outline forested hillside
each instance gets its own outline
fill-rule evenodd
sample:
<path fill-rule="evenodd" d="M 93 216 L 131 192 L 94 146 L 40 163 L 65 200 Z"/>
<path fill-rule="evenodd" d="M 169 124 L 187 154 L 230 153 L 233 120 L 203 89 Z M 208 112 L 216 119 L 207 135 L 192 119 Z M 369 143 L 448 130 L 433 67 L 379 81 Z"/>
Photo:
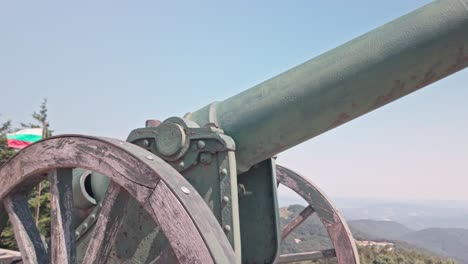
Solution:
<path fill-rule="evenodd" d="M 429 251 L 407 243 L 389 239 L 385 240 L 394 243 L 394 246 L 385 247 L 369 246 L 358 248 L 362 264 L 448 264 L 459 263 L 449 258 L 438 255 Z M 327 232 L 316 215 L 313 215 L 287 237 L 282 243 L 282 253 L 302 252 L 332 248 Z M 365 221 L 350 221 L 351 228 L 356 237 L 362 240 L 371 240 L 378 237 L 378 241 L 385 241 L 384 235 L 393 237 L 409 235 L 413 231 L 400 224 L 393 222 Z M 304 207 L 300 205 L 290 205 L 292 206 L 280 208 L 280 220 L 282 225 L 284 225 L 302 210 Z M 329 264 L 336 263 L 335 259 L 317 261 L 316 263 L 311 261 L 307 263 Z"/>

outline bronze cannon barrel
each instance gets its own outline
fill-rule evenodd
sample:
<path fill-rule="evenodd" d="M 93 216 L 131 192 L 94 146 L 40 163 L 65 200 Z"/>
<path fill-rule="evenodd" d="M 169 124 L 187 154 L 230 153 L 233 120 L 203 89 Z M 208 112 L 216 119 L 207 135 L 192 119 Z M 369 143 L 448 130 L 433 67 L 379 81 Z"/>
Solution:
<path fill-rule="evenodd" d="M 276 154 L 417 90 L 464 68 L 468 65 L 468 0 L 439 0 L 431 3 L 319 56 L 293 68 L 246 91 L 220 102 L 214 103 L 187 115 L 188 118 L 202 124 L 210 122 L 216 124 L 235 140 L 238 169 L 243 172 L 251 166 Z"/>

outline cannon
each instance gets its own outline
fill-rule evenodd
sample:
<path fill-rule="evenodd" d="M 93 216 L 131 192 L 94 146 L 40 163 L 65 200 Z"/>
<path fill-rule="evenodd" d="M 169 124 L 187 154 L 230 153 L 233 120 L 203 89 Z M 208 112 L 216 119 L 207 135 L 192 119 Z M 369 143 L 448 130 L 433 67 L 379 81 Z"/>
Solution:
<path fill-rule="evenodd" d="M 360 263 L 353 238 L 343 218 L 323 192 L 307 178 L 287 168 L 275 164 L 275 156 L 285 150 L 321 134 L 465 68 L 468 64 L 468 0 L 438 0 L 393 21 L 226 100 L 209 104 L 182 117 L 172 117 L 162 121 L 148 120 L 144 127 L 132 130 L 126 141 L 80 135 L 61 135 L 40 141 L 22 150 L 0 168 L 0 196 L 2 200 L 0 227 L 4 227 L 8 219 L 12 225 L 24 263 L 288 263 L 334 257 L 339 264 Z M 300 253 L 280 254 L 281 242 L 313 213 L 317 215 L 329 235 L 333 248 Z M 51 183 L 51 239 L 41 238 L 27 204 L 27 193 L 32 186 L 45 179 Z M 277 189 L 279 185 L 290 188 L 307 202 L 308 206 L 280 229 L 278 212 Z"/>

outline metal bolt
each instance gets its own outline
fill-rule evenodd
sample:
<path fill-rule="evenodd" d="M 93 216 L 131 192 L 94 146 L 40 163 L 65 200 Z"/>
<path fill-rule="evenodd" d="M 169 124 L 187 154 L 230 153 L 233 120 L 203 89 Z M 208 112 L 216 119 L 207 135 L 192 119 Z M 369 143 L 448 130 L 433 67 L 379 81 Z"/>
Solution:
<path fill-rule="evenodd" d="M 223 197 L 223 201 L 226 205 L 229 201 L 229 197 L 225 196 Z"/>
<path fill-rule="evenodd" d="M 201 153 L 200 158 L 200 162 L 204 164 L 210 164 L 212 160 L 212 157 L 210 153 Z"/>
<path fill-rule="evenodd" d="M 151 156 L 149 155 L 145 157 L 149 160 L 153 160 L 155 159 Z"/>
<path fill-rule="evenodd" d="M 183 186 L 181 188 L 182 192 L 183 192 L 188 195 L 189 193 L 190 195 L 190 191 L 187 187 Z"/>
<path fill-rule="evenodd" d="M 85 222 L 83 225 L 84 228 L 87 228 L 88 226 L 87 222 L 86 224 Z"/>
<path fill-rule="evenodd" d="M 104 206 L 103 205 L 101 201 L 98 205 L 100 207 Z"/>
<path fill-rule="evenodd" d="M 91 214 L 90 217 L 91 219 L 95 219 L 96 215 L 95 214 Z"/>
<path fill-rule="evenodd" d="M 201 149 L 205 148 L 206 145 L 204 141 L 201 140 L 197 142 L 197 145 L 199 149 Z"/>
<path fill-rule="evenodd" d="M 183 161 L 179 163 L 179 167 L 182 168 L 186 167 L 185 166 L 185 163 Z"/>
<path fill-rule="evenodd" d="M 226 176 L 227 174 L 228 173 L 226 168 L 224 168 L 220 170 L 220 175 L 222 176 Z"/>
<path fill-rule="evenodd" d="M 226 225 L 225 224 L 224 229 L 226 232 L 230 232 L 231 230 L 231 226 L 230 225 Z"/>
<path fill-rule="evenodd" d="M 75 236 L 80 236 L 80 233 L 77 231 L 75 231 Z"/>

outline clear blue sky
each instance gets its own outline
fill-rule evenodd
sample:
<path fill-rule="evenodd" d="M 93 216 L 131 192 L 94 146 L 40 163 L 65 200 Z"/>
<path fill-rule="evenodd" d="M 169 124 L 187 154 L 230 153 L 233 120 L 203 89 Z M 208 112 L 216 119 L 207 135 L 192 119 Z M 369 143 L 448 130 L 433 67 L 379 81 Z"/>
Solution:
<path fill-rule="evenodd" d="M 44 97 L 48 97 L 51 124 L 56 133 L 76 133 L 125 138 L 132 129 L 143 126 L 145 120 L 152 118 L 163 119 L 195 110 L 215 100 L 223 100 L 300 63 L 421 6 L 428 2 L 415 0 L 374 1 L 366 0 L 344 1 L 337 1 L 219 1 L 83 1 L 75 2 L 55 1 L 3 1 L 0 5 L 0 62 L 1 120 L 26 121 Z M 279 155 L 279 162 L 307 174 L 332 196 L 354 196 L 447 199 L 468 199 L 468 126 L 466 101 L 468 97 L 468 71 L 464 71 L 312 140 Z"/>

